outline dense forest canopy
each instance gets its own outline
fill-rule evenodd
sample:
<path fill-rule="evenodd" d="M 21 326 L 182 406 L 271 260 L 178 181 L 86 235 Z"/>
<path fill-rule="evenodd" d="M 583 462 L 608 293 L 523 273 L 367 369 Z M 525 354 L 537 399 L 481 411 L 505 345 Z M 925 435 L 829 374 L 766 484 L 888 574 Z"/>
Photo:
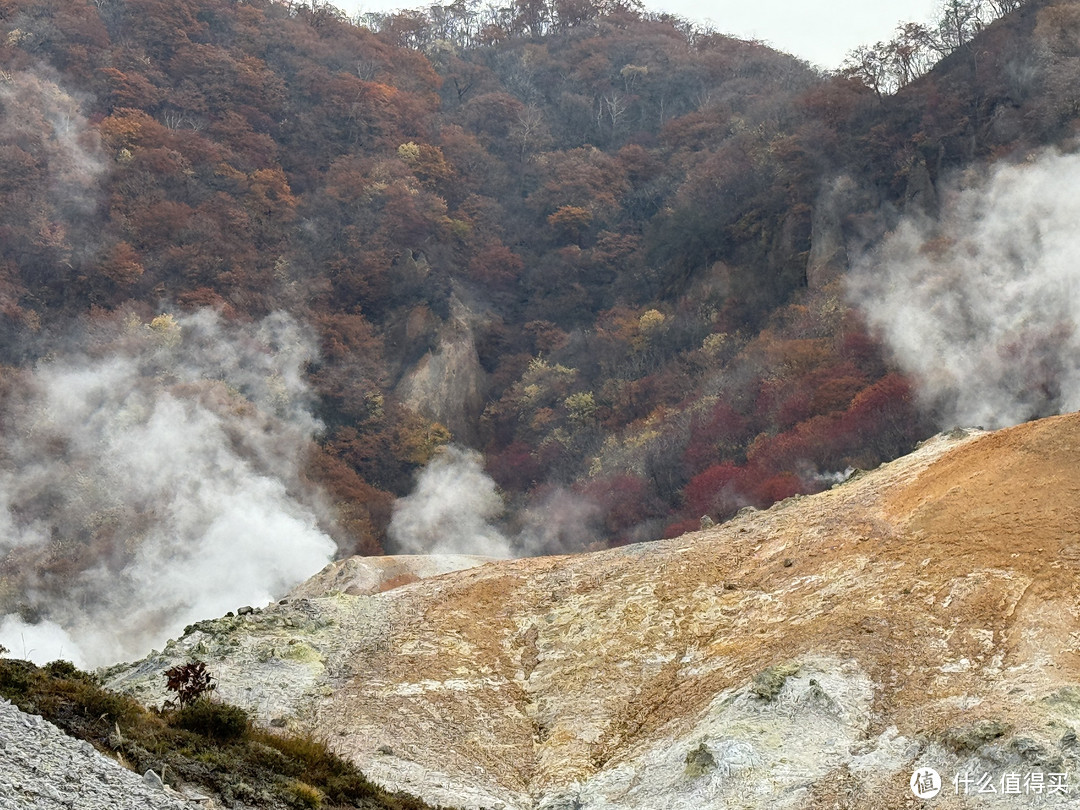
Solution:
<path fill-rule="evenodd" d="M 303 369 L 319 422 L 293 485 L 328 492 L 339 552 L 381 553 L 394 498 L 409 492 L 416 472 L 449 442 L 472 446 L 517 515 L 557 494 L 591 504 L 586 534 L 595 545 L 651 538 L 830 485 L 848 468 L 869 468 L 910 449 L 934 424 L 844 295 L 846 266 L 908 212 L 936 210 L 939 184 L 952 169 L 1068 139 L 1079 117 L 1080 5 L 1067 2 L 946 3 L 939 26 L 900 26 L 895 40 L 858 50 L 837 75 L 823 75 L 794 57 L 619 2 L 523 0 L 499 10 L 467 2 L 351 21 L 329 4 L 251 0 L 0 0 L 0 319 L 3 398 L 17 402 L 36 364 L 78 333 L 110 347 L 133 327 L 171 335 L 169 322 L 211 308 L 226 322 L 249 323 L 283 312 L 315 332 L 317 347 Z M 69 527 L 68 542 L 119 549 L 114 523 L 89 521 Z M 48 506 L 27 498 L 8 506 L 19 521 L 64 504 Z M 249 392 L 220 393 L 238 409 Z"/>

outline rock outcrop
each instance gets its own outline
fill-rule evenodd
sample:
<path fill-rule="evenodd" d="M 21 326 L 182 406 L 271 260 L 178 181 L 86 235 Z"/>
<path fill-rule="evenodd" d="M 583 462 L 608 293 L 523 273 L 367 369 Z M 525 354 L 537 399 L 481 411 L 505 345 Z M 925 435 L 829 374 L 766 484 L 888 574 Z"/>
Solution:
<path fill-rule="evenodd" d="M 820 289 L 842 277 L 847 272 L 852 256 L 857 256 L 873 233 L 883 226 L 879 223 L 872 223 L 875 214 L 867 213 L 882 211 L 882 202 L 873 189 L 862 186 L 852 177 L 844 175 L 834 179 L 822 189 L 812 209 L 810 249 L 807 259 L 806 270 L 807 284 L 812 289 Z"/>
<path fill-rule="evenodd" d="M 934 807 L 1078 806 L 1080 754 L 1080 417 L 1072 414 L 993 433 L 962 431 L 933 439 L 912 454 L 815 496 L 795 499 L 680 538 L 584 555 L 494 562 L 366 595 L 330 594 L 290 600 L 250 615 L 200 623 L 160 654 L 112 673 L 112 684 L 159 701 L 164 669 L 193 655 L 204 659 L 219 680 L 219 695 L 251 708 L 264 722 L 314 728 L 375 780 L 441 804 L 475 808 L 875 808 L 919 807 L 908 784 L 915 769 L 934 768 L 945 782 Z"/>
<path fill-rule="evenodd" d="M 403 555 L 376 557 L 352 557 L 330 563 L 320 572 L 291 591 L 289 598 L 317 598 L 338 590 L 349 595 L 367 595 L 379 593 L 434 576 L 475 567 L 494 560 L 495 558 L 467 555 L 443 554 L 439 555 Z"/>
<path fill-rule="evenodd" d="M 446 426 L 458 440 L 467 443 L 475 439 L 475 425 L 483 406 L 486 383 L 486 376 L 479 359 L 474 338 L 474 324 L 478 317 L 455 294 L 450 299 L 450 315 L 437 331 L 435 348 L 424 354 L 404 376 L 394 391 L 407 405 L 425 416 Z"/>
<path fill-rule="evenodd" d="M 171 791 L 152 770 L 141 777 L 101 754 L 88 742 L 73 739 L 39 716 L 26 714 L 7 701 L 0 699 L 0 810 L 166 810 L 195 810 L 209 805 L 189 800 Z"/>

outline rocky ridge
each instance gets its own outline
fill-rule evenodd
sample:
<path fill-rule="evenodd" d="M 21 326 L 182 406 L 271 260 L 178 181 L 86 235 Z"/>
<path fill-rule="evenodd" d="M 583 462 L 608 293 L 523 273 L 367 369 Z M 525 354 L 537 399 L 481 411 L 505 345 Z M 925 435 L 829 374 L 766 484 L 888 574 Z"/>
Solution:
<path fill-rule="evenodd" d="M 555 809 L 920 807 L 908 784 L 916 768 L 936 768 L 945 783 L 934 807 L 1076 806 L 1080 782 L 1080 541 L 1080 416 L 1070 414 L 993 433 L 961 431 L 926 442 L 916 452 L 819 495 L 792 499 L 703 532 L 586 555 L 500 561 L 364 595 L 333 589 L 333 570 L 305 585 L 307 595 L 246 615 L 199 623 L 157 655 L 110 673 L 112 685 L 160 701 L 163 669 L 197 655 L 217 674 L 221 696 L 249 708 L 265 723 L 315 729 L 377 781 L 441 804 L 474 808 Z"/>
<path fill-rule="evenodd" d="M 24 713 L 8 701 L 0 700 L 0 810 L 155 810 L 192 810 L 209 805 L 189 800 L 174 793 L 151 771 L 141 777 L 96 750 L 90 743 L 73 739 L 39 716 Z"/>

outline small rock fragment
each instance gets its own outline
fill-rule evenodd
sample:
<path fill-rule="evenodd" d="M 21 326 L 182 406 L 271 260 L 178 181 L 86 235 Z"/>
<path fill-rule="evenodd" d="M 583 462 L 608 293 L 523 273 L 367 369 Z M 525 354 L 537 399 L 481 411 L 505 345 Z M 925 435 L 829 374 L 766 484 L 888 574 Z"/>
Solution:
<path fill-rule="evenodd" d="M 143 777 L 143 783 L 148 787 L 160 790 L 164 790 L 164 783 L 160 776 L 154 771 L 151 769 L 146 771 Z"/>

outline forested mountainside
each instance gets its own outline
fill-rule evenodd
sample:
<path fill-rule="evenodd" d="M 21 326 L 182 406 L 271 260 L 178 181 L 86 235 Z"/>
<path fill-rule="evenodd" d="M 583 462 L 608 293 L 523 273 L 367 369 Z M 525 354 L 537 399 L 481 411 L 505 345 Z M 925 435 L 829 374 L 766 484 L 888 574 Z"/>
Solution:
<path fill-rule="evenodd" d="M 168 347 L 190 313 L 215 308 L 223 324 L 246 324 L 283 312 L 317 335 L 318 356 L 302 369 L 320 425 L 293 486 L 321 485 L 333 502 L 335 539 L 342 553 L 380 553 L 393 499 L 408 492 L 415 472 L 450 441 L 476 448 L 510 504 L 521 509 L 567 493 L 589 504 L 588 536 L 607 545 L 653 536 L 828 485 L 847 467 L 869 468 L 906 451 L 929 433 L 933 414 L 919 416 L 909 382 L 895 370 L 845 296 L 842 277 L 849 264 L 907 211 L 935 211 L 939 181 L 955 168 L 1069 140 L 1080 117 L 1080 3 L 1034 0 L 976 32 L 964 30 L 934 70 L 888 73 L 886 54 L 863 50 L 858 68 L 826 76 L 790 56 L 622 5 L 518 3 L 515 13 L 469 33 L 423 13 L 386 18 L 376 34 L 327 5 L 259 0 L 0 0 L 0 381 L 5 407 L 21 400 L 35 366 L 75 339 L 94 357 L 147 334 Z M 95 512 L 62 540 L 123 557 L 122 519 Z M 7 495 L 10 518 L 28 526 L 64 509 L 77 494 L 39 491 Z M 200 391 L 201 401 L 238 414 L 258 399 L 248 390 Z M 23 429 L 8 419 L 6 454 Z M 171 382 L 179 390 L 200 385 L 180 375 Z"/>

